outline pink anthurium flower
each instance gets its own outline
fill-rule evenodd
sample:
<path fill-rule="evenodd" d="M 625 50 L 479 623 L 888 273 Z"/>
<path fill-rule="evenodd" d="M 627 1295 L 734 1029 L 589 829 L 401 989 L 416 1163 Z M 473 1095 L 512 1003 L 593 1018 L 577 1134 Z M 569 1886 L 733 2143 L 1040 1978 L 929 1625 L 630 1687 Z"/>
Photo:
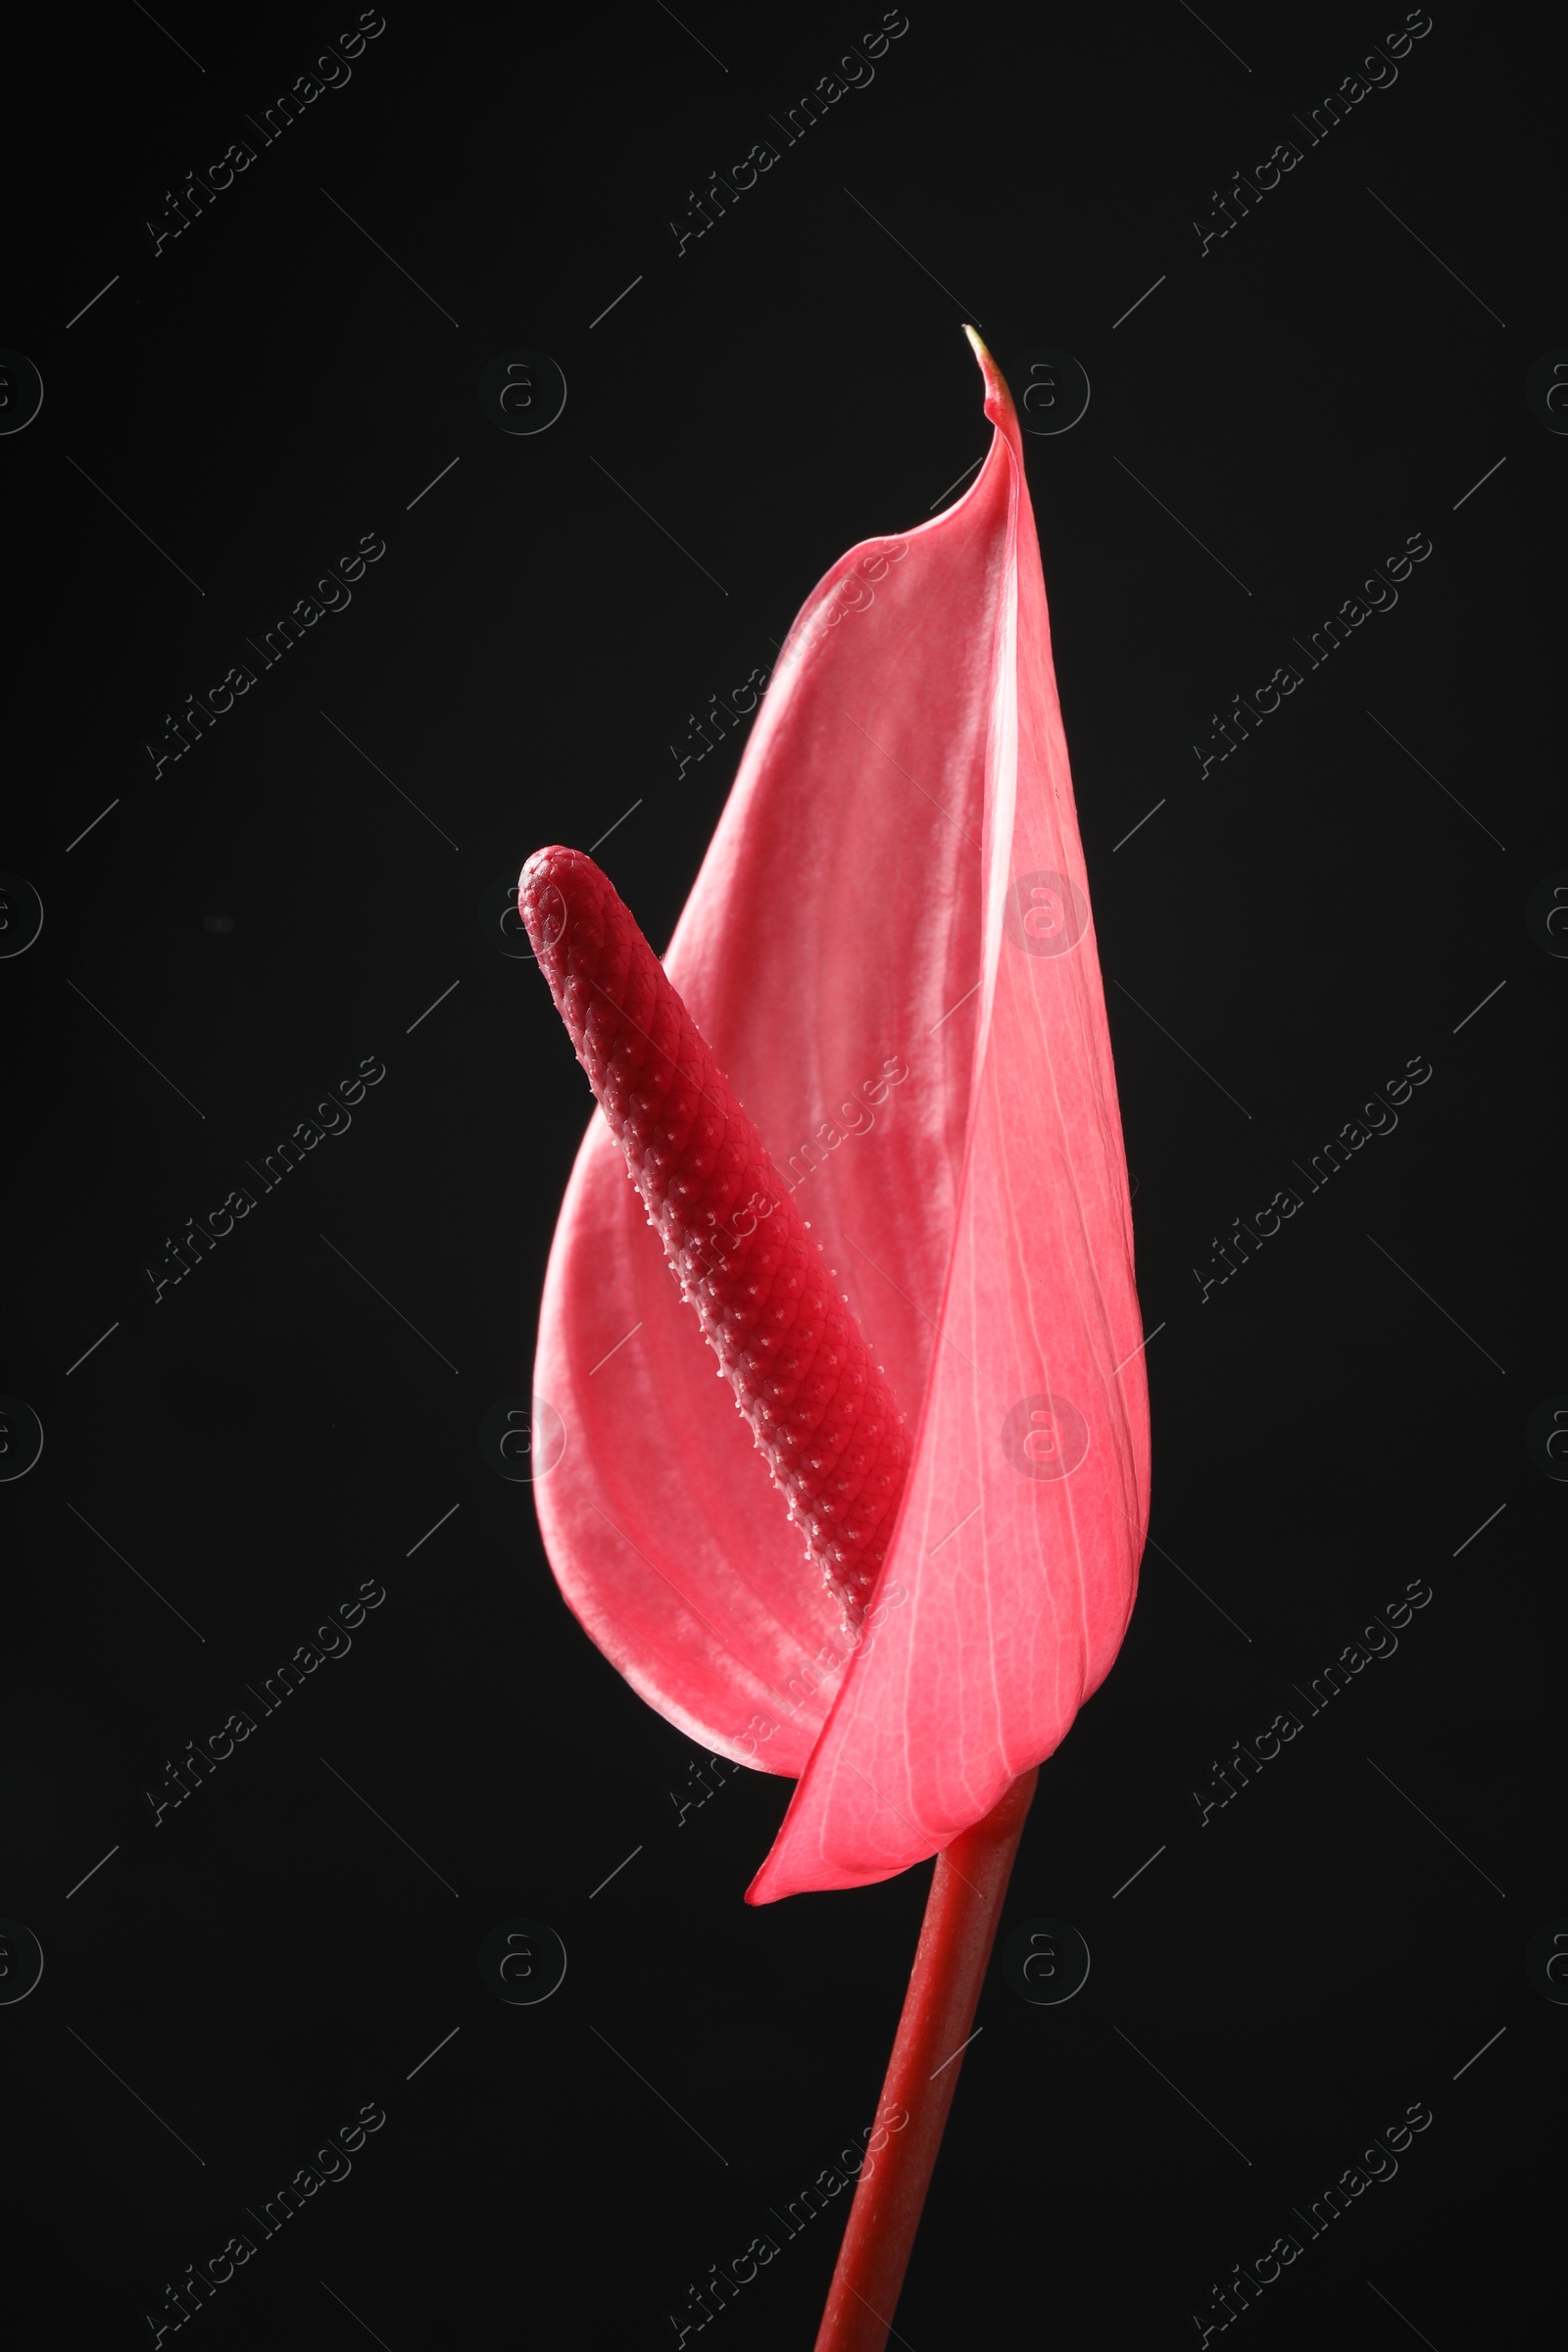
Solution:
<path fill-rule="evenodd" d="M 1005 385 L 982 352 L 994 443 L 975 484 L 951 510 L 903 538 L 867 541 L 833 565 L 796 621 L 663 969 L 774 1157 L 777 1190 L 797 1203 L 871 1341 L 909 1433 L 908 1482 L 871 1639 L 846 1640 L 839 1596 L 803 1567 L 802 1547 L 651 1233 L 613 1133 L 597 1118 L 585 1138 L 560 1218 L 543 1302 L 534 1385 L 564 1425 L 563 1456 L 536 1489 L 546 1547 L 566 1598 L 602 1648 L 651 1703 L 712 1751 L 802 1782 L 750 1899 L 875 1882 L 929 1856 L 991 1809 L 1012 1780 L 1051 1753 L 1115 1658 L 1132 1607 L 1149 1505 L 1148 1412 L 1124 1158 L 1110 1048 L 1018 430 Z"/>
<path fill-rule="evenodd" d="M 940 1924 L 955 1882 L 940 1863 L 916 1973 L 963 1945 L 966 1992 L 923 2000 L 924 2034 L 967 2028 L 1034 1777 L 1112 1665 L 1132 1610 L 1149 1506 L 1149 1419 L 1125 1165 L 1110 1045 L 1018 426 L 1005 384 L 975 335 L 995 438 L 975 482 L 935 521 L 857 547 L 828 571 L 794 622 L 717 830 L 661 969 L 607 879 L 576 852 L 540 851 L 523 871 L 519 908 L 602 1104 L 571 1173 L 547 1274 L 535 1366 L 536 1497 L 546 1547 L 564 1594 L 593 1639 L 647 1700 L 710 1750 L 800 1783 L 748 1900 L 874 1883 L 941 1853 L 990 1913 L 980 1928 Z M 889 2318 L 903 2264 L 874 2275 Z M 850 2229 L 877 2203 L 867 2164 Z"/>

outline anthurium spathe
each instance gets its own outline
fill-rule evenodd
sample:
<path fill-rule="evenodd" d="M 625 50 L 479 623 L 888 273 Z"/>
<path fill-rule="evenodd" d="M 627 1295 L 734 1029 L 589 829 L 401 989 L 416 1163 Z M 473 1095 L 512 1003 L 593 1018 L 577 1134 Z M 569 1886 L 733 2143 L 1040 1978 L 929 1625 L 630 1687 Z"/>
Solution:
<path fill-rule="evenodd" d="M 1132 1609 L 1148 1513 L 1149 1423 L 1125 1163 L 1095 929 L 1052 662 L 1045 593 L 1015 414 L 995 364 L 974 336 L 995 438 L 973 486 L 935 521 L 857 547 L 828 571 L 792 627 L 717 830 L 664 959 L 663 974 L 764 1149 L 711 1235 L 717 1299 L 726 1256 L 786 1203 L 805 1222 L 871 1364 L 894 1409 L 877 1420 L 885 1493 L 895 1496 L 867 1583 L 811 1567 L 801 1539 L 812 1501 L 759 1446 L 760 1410 L 726 1385 L 688 1298 L 706 1272 L 684 1261 L 674 1282 L 626 1161 L 660 1151 L 652 1130 L 628 1142 L 596 1117 L 574 1165 L 547 1274 L 535 1368 L 536 1425 L 555 1434 L 536 1492 L 546 1548 L 565 1597 L 598 1644 L 649 1702 L 713 1751 L 800 1781 L 749 1900 L 874 1883 L 950 1846 L 1056 1746 L 1115 1657 Z M 545 852 L 525 869 L 521 908 L 555 986 L 582 907 Z"/>

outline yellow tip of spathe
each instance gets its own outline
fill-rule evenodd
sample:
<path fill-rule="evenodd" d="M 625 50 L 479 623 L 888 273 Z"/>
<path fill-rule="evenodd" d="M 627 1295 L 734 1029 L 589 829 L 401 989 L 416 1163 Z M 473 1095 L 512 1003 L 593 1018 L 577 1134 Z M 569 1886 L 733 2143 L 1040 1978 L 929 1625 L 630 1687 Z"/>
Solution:
<path fill-rule="evenodd" d="M 1009 389 L 994 357 L 977 330 L 966 322 L 963 330 L 981 368 L 987 391 L 986 410 L 999 425 L 1013 415 L 1013 409 Z"/>

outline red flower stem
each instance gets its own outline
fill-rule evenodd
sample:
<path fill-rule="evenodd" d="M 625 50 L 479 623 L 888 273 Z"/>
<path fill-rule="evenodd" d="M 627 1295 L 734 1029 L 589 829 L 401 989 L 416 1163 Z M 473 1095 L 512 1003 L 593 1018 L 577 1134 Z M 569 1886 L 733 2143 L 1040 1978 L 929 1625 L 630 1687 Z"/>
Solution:
<path fill-rule="evenodd" d="M 1038 1778 L 1038 1768 L 1017 1779 L 994 1809 L 938 1855 L 911 1975 L 878 2110 L 887 2136 L 862 2165 L 814 2352 L 883 2352 L 908 2262 L 973 2021 L 1016 1851 Z M 903 2109 L 907 2125 L 893 2129 L 888 2121 Z"/>

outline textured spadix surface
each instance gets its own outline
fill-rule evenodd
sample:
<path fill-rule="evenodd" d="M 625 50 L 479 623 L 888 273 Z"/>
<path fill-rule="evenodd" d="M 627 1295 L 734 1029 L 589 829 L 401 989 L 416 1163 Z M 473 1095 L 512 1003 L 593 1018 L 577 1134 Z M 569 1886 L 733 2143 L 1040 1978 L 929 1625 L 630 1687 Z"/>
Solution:
<path fill-rule="evenodd" d="M 1149 1427 L 1125 1165 L 1095 931 L 1051 657 L 1045 593 L 1016 423 L 1004 384 L 982 350 L 993 446 L 971 489 L 933 523 L 854 549 L 823 577 L 791 629 L 728 803 L 663 963 L 702 1036 L 760 1134 L 905 1414 L 910 1451 L 902 1507 L 865 1626 L 847 1637 L 837 1596 L 804 1561 L 802 1543 L 667 1262 L 609 1124 L 596 1114 L 573 1170 L 548 1268 L 535 1367 L 540 1524 L 561 1588 L 590 1634 L 640 1693 L 699 1741 L 801 1783 L 749 1899 L 875 1882 L 932 1854 L 991 1809 L 1011 1780 L 1050 1754 L 1111 1664 L 1130 1617 L 1149 1508 Z"/>
<path fill-rule="evenodd" d="M 846 1631 L 858 1624 L 885 1557 L 902 1495 L 907 1449 L 898 1406 L 784 1181 L 647 941 L 609 879 L 582 853 L 556 847 L 531 856 L 519 880 L 519 910 L 571 1038 L 687 1304 L 692 1308 L 816 1564 L 843 1606 Z"/>

